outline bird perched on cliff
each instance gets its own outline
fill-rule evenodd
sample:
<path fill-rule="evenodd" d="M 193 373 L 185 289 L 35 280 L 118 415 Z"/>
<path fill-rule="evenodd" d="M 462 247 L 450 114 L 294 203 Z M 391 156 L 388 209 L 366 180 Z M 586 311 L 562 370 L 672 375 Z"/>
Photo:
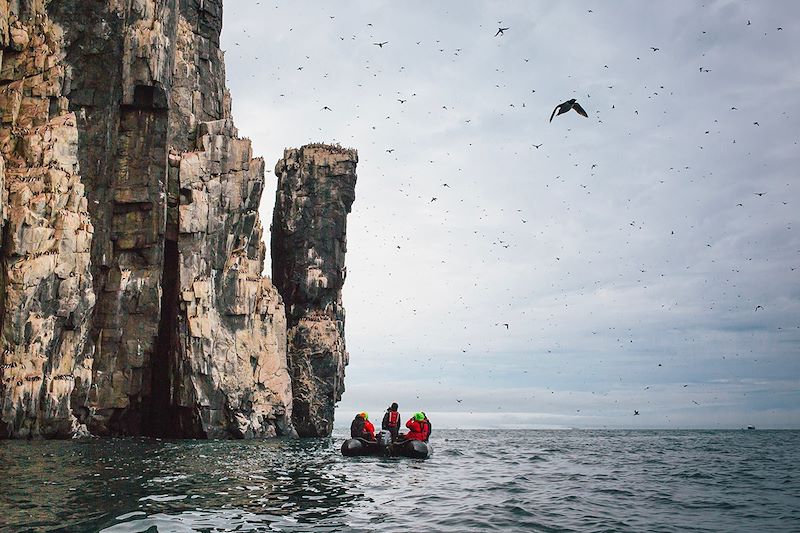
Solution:
<path fill-rule="evenodd" d="M 552 113 L 550 119 L 550 123 L 556 115 L 560 115 L 566 113 L 570 110 L 574 109 L 576 112 L 584 117 L 588 118 L 588 114 L 577 101 L 573 98 L 560 104 L 556 106 Z"/>

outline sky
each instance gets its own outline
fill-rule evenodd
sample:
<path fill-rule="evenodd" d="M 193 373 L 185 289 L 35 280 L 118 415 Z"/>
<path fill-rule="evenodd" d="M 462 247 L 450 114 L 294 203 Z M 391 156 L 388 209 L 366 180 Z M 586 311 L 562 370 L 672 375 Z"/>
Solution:
<path fill-rule="evenodd" d="M 222 41 L 236 124 L 271 170 L 285 149 L 313 142 L 334 142 L 359 150 L 357 195 L 348 223 L 347 281 L 343 293 L 349 366 L 336 424 L 347 425 L 355 412 L 366 410 L 376 420 L 391 401 L 398 401 L 402 415 L 425 409 L 436 427 L 485 428 L 800 428 L 800 127 L 800 3 L 793 1 L 562 1 L 388 1 L 226 0 Z M 588 112 L 588 119 L 572 111 L 549 120 L 555 106 L 573 97 Z M 272 218 L 273 188 L 267 185 L 260 211 L 266 226 Z"/>

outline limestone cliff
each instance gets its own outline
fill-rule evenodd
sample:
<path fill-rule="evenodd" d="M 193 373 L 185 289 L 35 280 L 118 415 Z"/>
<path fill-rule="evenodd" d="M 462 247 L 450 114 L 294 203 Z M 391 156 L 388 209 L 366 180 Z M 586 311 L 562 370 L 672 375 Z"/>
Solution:
<path fill-rule="evenodd" d="M 62 437 L 74 434 L 84 423 L 94 434 L 184 437 L 247 437 L 291 434 L 292 391 L 287 366 L 286 317 L 281 299 L 269 279 L 261 277 L 266 252 L 257 210 L 264 185 L 264 161 L 252 157 L 250 142 L 239 138 L 232 121 L 219 42 L 222 16 L 222 0 L 0 0 L 0 138 L 2 241 L 0 279 L 0 337 L 3 349 L 0 371 L 0 438 L 33 436 Z"/>
<path fill-rule="evenodd" d="M 333 146 L 314 144 L 286 151 L 274 170 L 279 180 L 273 219 L 271 247 L 273 280 L 284 300 L 288 322 L 288 351 L 293 393 L 293 422 L 300 436 L 328 436 L 332 430 L 335 403 L 339 401 L 344 390 L 344 368 L 348 361 L 344 338 L 345 311 L 342 305 L 342 289 L 345 279 L 346 219 L 355 198 L 357 151 Z"/>

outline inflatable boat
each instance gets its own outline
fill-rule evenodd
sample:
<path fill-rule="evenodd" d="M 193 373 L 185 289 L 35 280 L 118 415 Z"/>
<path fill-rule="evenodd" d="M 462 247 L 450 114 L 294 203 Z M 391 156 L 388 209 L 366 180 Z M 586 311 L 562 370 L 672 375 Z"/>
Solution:
<path fill-rule="evenodd" d="M 389 435 L 380 435 L 377 441 L 370 441 L 360 438 L 351 438 L 344 441 L 341 448 L 342 455 L 347 456 L 382 456 L 395 457 L 400 456 L 421 459 L 426 459 L 433 453 L 433 449 L 430 443 L 416 440 L 407 440 L 392 442 Z"/>

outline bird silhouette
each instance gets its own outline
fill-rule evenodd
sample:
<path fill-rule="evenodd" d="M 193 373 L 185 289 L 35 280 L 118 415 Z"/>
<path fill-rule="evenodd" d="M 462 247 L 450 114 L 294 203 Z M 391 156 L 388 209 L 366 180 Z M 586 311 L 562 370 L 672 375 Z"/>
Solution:
<path fill-rule="evenodd" d="M 552 113 L 550 119 L 550 123 L 556 115 L 560 115 L 566 113 L 570 110 L 574 109 L 576 112 L 584 117 L 588 118 L 588 114 L 576 100 L 577 99 L 571 99 L 556 106 Z"/>
<path fill-rule="evenodd" d="M 374 45 L 379 47 L 381 48 L 386 44 L 388 44 L 388 41 L 383 42 L 373 43 Z"/>
<path fill-rule="evenodd" d="M 507 27 L 505 28 L 499 27 L 497 33 L 494 35 L 495 37 L 504 35 L 504 31 L 511 29 Z"/>
<path fill-rule="evenodd" d="M 327 106 L 325 106 L 320 110 L 324 110 L 331 111 L 333 110 Z"/>
<path fill-rule="evenodd" d="M 759 305 L 757 305 L 755 309 L 755 311 L 758 311 L 760 309 L 764 310 L 763 306 Z"/>
<path fill-rule="evenodd" d="M 539 149 L 542 145 L 542 143 L 538 144 L 538 145 L 536 144 L 531 145 L 537 149 Z"/>
<path fill-rule="evenodd" d="M 634 410 L 634 416 L 638 416 L 639 415 L 639 411 L 638 410 Z"/>

